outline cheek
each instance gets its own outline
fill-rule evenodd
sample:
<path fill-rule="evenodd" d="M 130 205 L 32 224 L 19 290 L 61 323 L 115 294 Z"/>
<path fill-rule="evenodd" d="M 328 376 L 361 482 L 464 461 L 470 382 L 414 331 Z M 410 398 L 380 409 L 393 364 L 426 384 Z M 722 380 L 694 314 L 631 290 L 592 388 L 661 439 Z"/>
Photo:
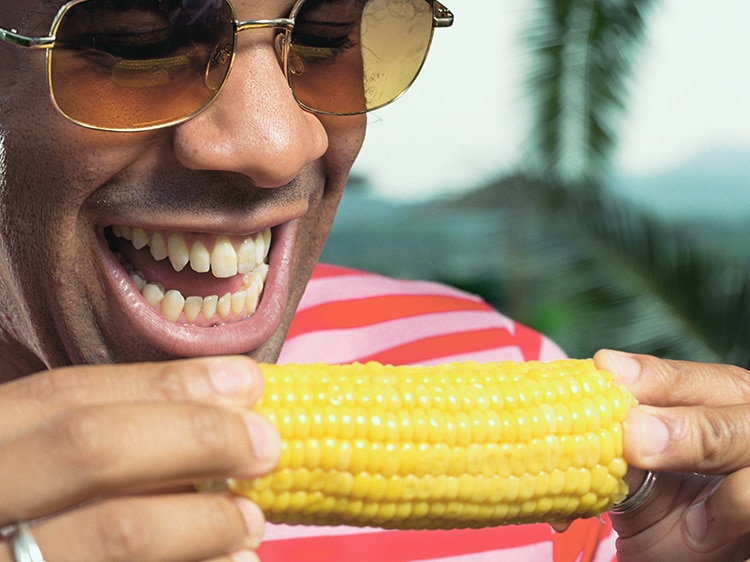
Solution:
<path fill-rule="evenodd" d="M 297 273 L 293 286 L 293 294 L 298 298 L 304 289 L 314 266 L 317 262 L 330 230 L 351 168 L 364 140 L 366 116 L 343 117 L 339 116 L 319 116 L 328 136 L 329 147 L 320 164 L 323 169 L 325 187 L 315 209 L 310 212 L 304 221 L 297 238 L 298 251 L 296 257 L 296 267 Z"/>
<path fill-rule="evenodd" d="M 328 136 L 329 148 L 325 156 L 326 169 L 328 176 L 347 176 L 361 148 L 364 141 L 367 119 L 366 115 L 344 116 L 328 116 L 323 115 L 319 116 Z"/>
<path fill-rule="evenodd" d="M 314 209 L 311 210 L 302 222 L 297 237 L 297 248 L 294 259 L 293 274 L 288 305 L 283 323 L 262 351 L 254 355 L 256 360 L 275 361 L 283 342 L 285 332 L 291 322 L 298 303 L 304 291 L 327 238 L 352 165 L 363 143 L 365 131 L 366 118 L 362 116 L 343 117 L 321 116 L 321 120 L 328 136 L 329 148 L 322 160 L 318 165 L 322 166 L 325 184 L 324 190 Z"/>
<path fill-rule="evenodd" d="M 366 119 L 364 115 L 358 116 L 320 116 L 328 137 L 329 147 L 323 158 L 323 164 L 325 176 L 325 190 L 320 206 L 316 228 L 318 236 L 318 245 L 321 250 L 331 226 L 352 166 L 362 146 L 364 140 Z"/>

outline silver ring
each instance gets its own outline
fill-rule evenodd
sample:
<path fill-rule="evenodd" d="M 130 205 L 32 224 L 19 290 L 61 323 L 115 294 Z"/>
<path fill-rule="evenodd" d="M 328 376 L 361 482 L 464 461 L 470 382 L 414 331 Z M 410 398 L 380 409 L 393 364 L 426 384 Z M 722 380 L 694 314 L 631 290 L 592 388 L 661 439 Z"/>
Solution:
<path fill-rule="evenodd" d="M 617 514 L 623 514 L 631 512 L 642 506 L 651 495 L 656 486 L 656 473 L 648 469 L 641 484 L 635 492 L 629 495 L 623 500 L 612 507 L 610 511 Z"/>
<path fill-rule="evenodd" d="M 16 524 L 7 536 L 7 539 L 12 551 L 15 562 L 45 562 L 44 558 L 27 522 L 22 521 Z"/>

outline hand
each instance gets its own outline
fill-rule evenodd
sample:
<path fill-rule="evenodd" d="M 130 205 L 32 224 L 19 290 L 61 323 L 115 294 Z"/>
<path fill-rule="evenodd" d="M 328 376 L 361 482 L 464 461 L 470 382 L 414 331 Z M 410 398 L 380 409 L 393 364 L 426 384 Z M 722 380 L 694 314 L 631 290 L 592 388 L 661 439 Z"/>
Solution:
<path fill-rule="evenodd" d="M 256 559 L 250 551 L 259 543 L 264 522 L 260 509 L 246 500 L 225 495 L 194 492 L 193 483 L 205 480 L 256 476 L 273 469 L 280 453 L 280 438 L 269 422 L 241 407 L 253 404 L 262 392 L 263 378 L 255 363 L 245 357 L 200 359 L 167 363 L 71 367 L 36 374 L 0 386 L 0 527 L 35 518 L 33 533 L 47 561 L 162 560 L 229 560 L 230 554 L 242 551 L 246 561 Z M 0 541 L 0 562 L 9 562 L 13 559 L 7 544 Z"/>
<path fill-rule="evenodd" d="M 642 562 L 672 560 L 683 562 L 726 562 L 747 560 L 750 555 L 750 393 L 750 372 L 733 366 L 661 360 L 648 356 L 602 351 L 594 356 L 598 366 L 611 372 L 634 393 L 640 404 L 629 413 L 624 434 L 625 456 L 631 466 L 658 471 L 656 489 L 643 506 L 625 515 L 612 515 L 613 524 L 618 533 L 618 560 Z M 635 471 L 630 476 L 637 486 L 642 474 Z"/>

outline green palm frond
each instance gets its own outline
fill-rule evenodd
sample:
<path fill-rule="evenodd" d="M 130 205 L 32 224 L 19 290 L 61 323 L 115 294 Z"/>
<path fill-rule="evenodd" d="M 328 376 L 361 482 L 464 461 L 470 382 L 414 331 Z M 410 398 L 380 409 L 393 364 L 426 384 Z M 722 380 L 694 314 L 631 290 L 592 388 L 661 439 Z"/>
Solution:
<path fill-rule="evenodd" d="M 626 111 L 629 81 L 635 54 L 646 34 L 648 14 L 657 0 L 538 0 L 527 38 L 533 61 L 528 77 L 533 110 L 529 162 L 526 185 L 528 198 L 527 224 L 536 223 L 535 230 L 524 230 L 529 241 L 525 275 L 538 290 L 532 299 L 524 294 L 521 302 L 536 302 L 540 305 L 516 313 L 523 319 L 549 333 L 573 354 L 587 354 L 602 345 L 695 360 L 719 360 L 746 364 L 750 353 L 750 268 L 745 264 L 733 264 L 700 250 L 691 234 L 673 223 L 660 222 L 640 208 L 614 197 L 605 187 L 617 141 L 618 118 Z M 552 237 L 556 242 L 544 244 L 544 237 Z M 545 274 L 533 271 L 538 266 Z"/>
<path fill-rule="evenodd" d="M 663 303 L 667 313 L 679 321 L 683 330 L 693 339 L 703 342 L 713 356 L 706 359 L 717 359 L 747 365 L 750 352 L 750 269 L 739 263 L 733 263 L 699 248 L 691 234 L 672 224 L 660 221 L 642 210 L 610 198 L 592 198 L 589 202 L 575 201 L 572 208 L 579 212 L 576 223 L 586 230 L 596 242 L 600 253 L 605 253 L 618 261 L 620 268 L 626 268 L 644 284 L 646 289 Z M 581 216 L 581 211 L 585 211 L 586 217 Z"/>
<path fill-rule="evenodd" d="M 495 233 L 497 253 L 483 256 L 484 262 L 503 261 L 503 284 L 485 285 L 483 296 L 514 317 L 546 333 L 573 356 L 585 357 L 606 346 L 662 356 L 700 361 L 722 361 L 745 365 L 750 357 L 750 268 L 721 259 L 695 245 L 690 233 L 654 217 L 635 206 L 604 191 L 569 190 L 555 184 L 519 177 L 494 182 L 454 203 L 457 209 L 500 209 Z"/>
<path fill-rule="evenodd" d="M 577 184 L 596 183 L 608 169 L 617 139 L 617 116 L 625 108 L 634 53 L 643 41 L 647 26 L 647 13 L 656 0 L 538 0 L 534 18 L 530 24 L 527 39 L 533 60 L 528 79 L 533 107 L 530 164 L 537 173 Z"/>
<path fill-rule="evenodd" d="M 531 165 L 522 174 L 498 180 L 456 199 L 385 210 L 382 220 L 339 222 L 327 251 L 360 243 L 343 262 L 399 276 L 437 279 L 477 292 L 502 311 L 550 336 L 572 356 L 587 357 L 603 346 L 697 361 L 721 361 L 745 365 L 750 357 L 750 263 L 732 262 L 696 243 L 694 233 L 674 223 L 661 221 L 633 204 L 614 197 L 605 184 L 617 142 L 617 116 L 625 113 L 634 54 L 644 39 L 648 11 L 657 0 L 538 0 L 532 30 L 528 35 L 534 62 L 530 75 L 533 116 Z M 361 214 L 372 218 L 373 206 L 366 201 Z M 383 222 L 382 231 L 368 231 Z"/>

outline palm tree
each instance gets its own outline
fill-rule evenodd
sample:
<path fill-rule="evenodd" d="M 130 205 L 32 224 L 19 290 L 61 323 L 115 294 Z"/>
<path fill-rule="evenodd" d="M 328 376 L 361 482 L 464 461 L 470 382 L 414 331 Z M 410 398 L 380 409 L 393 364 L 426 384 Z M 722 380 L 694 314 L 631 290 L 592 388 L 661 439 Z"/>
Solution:
<path fill-rule="evenodd" d="M 716 360 L 746 364 L 750 354 L 750 267 L 728 263 L 699 250 L 689 234 L 673 224 L 662 223 L 641 209 L 616 199 L 606 187 L 613 155 L 617 147 L 618 119 L 627 111 L 628 87 L 634 58 L 647 32 L 647 20 L 656 0 L 537 0 L 537 15 L 530 26 L 527 38 L 533 59 L 528 81 L 534 109 L 524 182 L 512 184 L 518 186 L 517 200 L 524 200 L 523 208 L 506 234 L 514 238 L 514 252 L 527 252 L 509 285 L 522 287 L 524 294 L 506 301 L 532 304 L 510 312 L 552 335 L 573 355 L 586 355 L 601 346 L 622 347 L 637 351 L 696 360 Z"/>
<path fill-rule="evenodd" d="M 698 249 L 690 232 L 665 223 L 614 197 L 606 184 L 617 142 L 618 120 L 627 112 L 628 84 L 635 56 L 647 32 L 648 16 L 656 0 L 539 0 L 527 37 L 534 63 L 529 71 L 530 96 L 534 103 L 529 156 L 520 174 L 499 179 L 455 200 L 385 209 L 382 220 L 338 222 L 326 248 L 327 260 L 403 277 L 433 278 L 479 293 L 499 309 L 553 337 L 571 356 L 585 357 L 604 346 L 685 359 L 746 363 L 750 355 L 750 265 L 729 263 Z M 379 239 L 390 252 L 373 252 L 371 240 Z M 374 210 L 370 202 L 366 202 L 369 217 Z"/>
<path fill-rule="evenodd" d="M 608 171 L 617 140 L 617 116 L 627 107 L 628 85 L 635 53 L 646 35 L 648 14 L 657 0 L 537 0 L 536 18 L 531 21 L 527 38 L 533 58 L 529 74 L 529 85 L 534 107 L 531 144 L 533 148 L 531 157 L 536 169 L 570 184 L 597 184 Z"/>

